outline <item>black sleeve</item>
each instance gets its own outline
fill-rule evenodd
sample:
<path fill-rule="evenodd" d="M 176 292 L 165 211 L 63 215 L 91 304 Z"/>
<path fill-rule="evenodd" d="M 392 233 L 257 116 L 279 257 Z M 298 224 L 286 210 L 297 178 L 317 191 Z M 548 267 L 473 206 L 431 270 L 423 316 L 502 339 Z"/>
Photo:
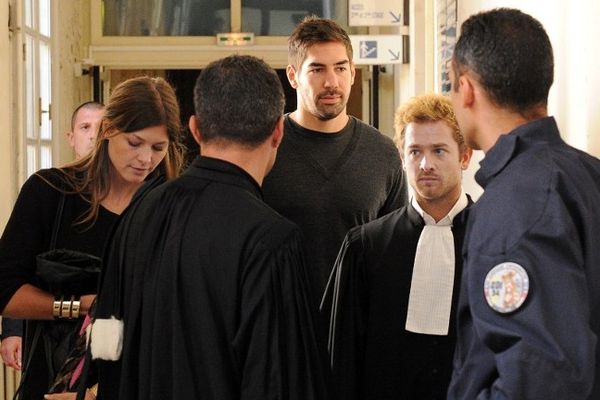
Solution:
<path fill-rule="evenodd" d="M 0 309 L 2 311 L 13 295 L 23 284 L 35 282 L 35 259 L 36 255 L 48 249 L 57 206 L 61 194 L 35 173 L 26 181 L 21 190 L 0 241 Z M 50 173 L 47 169 L 46 174 Z"/>
<path fill-rule="evenodd" d="M 17 319 L 13 319 L 2 317 L 2 339 L 13 336 L 17 336 L 22 337 L 23 335 L 23 327 L 24 321 Z"/>

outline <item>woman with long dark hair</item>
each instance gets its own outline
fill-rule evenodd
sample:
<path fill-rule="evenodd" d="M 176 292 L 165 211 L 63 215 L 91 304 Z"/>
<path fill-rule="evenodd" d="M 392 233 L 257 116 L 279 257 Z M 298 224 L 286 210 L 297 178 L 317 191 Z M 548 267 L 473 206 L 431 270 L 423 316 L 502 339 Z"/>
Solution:
<path fill-rule="evenodd" d="M 110 97 L 98 133 L 95 148 L 88 156 L 59 168 L 41 170 L 32 175 L 23 186 L 0 241 L 0 308 L 3 316 L 27 319 L 24 361 L 28 366 L 24 372 L 21 399 L 42 399 L 51 384 L 69 349 L 56 350 L 52 335 L 32 347 L 33 337 L 37 325 L 42 324 L 42 330 L 51 331 L 57 320 L 64 326 L 65 321 L 72 321 L 71 329 L 79 329 L 82 318 L 88 313 L 96 293 L 87 293 L 77 298 L 58 299 L 42 287 L 36 276 L 36 255 L 52 249 L 69 249 L 100 257 L 114 225 L 133 197 L 146 181 L 162 175 L 167 179 L 178 176 L 182 165 L 183 155 L 180 138 L 181 132 L 179 106 L 173 89 L 163 78 L 137 77 L 117 85 Z"/>

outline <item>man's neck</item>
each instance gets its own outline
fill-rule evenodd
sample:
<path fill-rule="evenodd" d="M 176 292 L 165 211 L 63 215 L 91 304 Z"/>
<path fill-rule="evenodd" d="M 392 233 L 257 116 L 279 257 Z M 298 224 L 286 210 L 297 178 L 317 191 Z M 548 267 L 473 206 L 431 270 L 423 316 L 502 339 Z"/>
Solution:
<path fill-rule="evenodd" d="M 482 119 L 482 127 L 481 132 L 483 132 L 482 138 L 481 149 L 486 153 L 498 140 L 501 136 L 511 132 L 520 126 L 541 118 L 547 117 L 547 109 L 545 107 L 533 109 L 528 114 L 517 113 L 505 110 L 501 110 L 497 109 L 484 115 Z"/>
<path fill-rule="evenodd" d="M 437 222 L 448 215 L 459 199 L 461 195 L 462 191 L 461 187 L 458 187 L 449 194 L 440 198 L 434 199 L 427 199 L 417 196 L 415 200 L 416 200 L 421 209 L 434 219 Z"/>
<path fill-rule="evenodd" d="M 315 131 L 326 133 L 336 133 L 342 130 L 347 125 L 349 118 L 345 110 L 334 118 L 327 120 L 321 120 L 309 112 L 298 108 L 288 116 L 296 123 L 304 128 Z"/>
<path fill-rule="evenodd" d="M 203 143 L 201 147 L 201 155 L 207 157 L 223 160 L 238 166 L 252 176 L 259 185 L 262 186 L 263 180 L 271 166 L 269 161 L 271 157 L 267 141 L 264 143 L 252 149 L 233 143 Z"/>

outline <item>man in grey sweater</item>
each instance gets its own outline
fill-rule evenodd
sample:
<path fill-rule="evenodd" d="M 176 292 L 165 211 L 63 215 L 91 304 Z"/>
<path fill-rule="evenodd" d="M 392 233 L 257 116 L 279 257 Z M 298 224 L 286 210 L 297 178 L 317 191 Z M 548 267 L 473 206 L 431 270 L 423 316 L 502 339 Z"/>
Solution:
<path fill-rule="evenodd" d="M 320 301 L 337 254 L 345 235 L 350 228 L 367 222 L 405 205 L 407 200 L 406 184 L 404 180 L 399 152 L 391 140 L 374 128 L 347 114 L 346 106 L 355 75 L 355 69 L 352 59 L 352 47 L 347 33 L 334 21 L 308 16 L 295 28 L 289 39 L 287 76 L 291 86 L 297 90 L 297 109 L 285 116 L 284 136 L 274 168 L 264 181 L 263 189 L 266 202 L 283 215 L 299 225 L 305 235 L 313 296 L 316 307 Z"/>

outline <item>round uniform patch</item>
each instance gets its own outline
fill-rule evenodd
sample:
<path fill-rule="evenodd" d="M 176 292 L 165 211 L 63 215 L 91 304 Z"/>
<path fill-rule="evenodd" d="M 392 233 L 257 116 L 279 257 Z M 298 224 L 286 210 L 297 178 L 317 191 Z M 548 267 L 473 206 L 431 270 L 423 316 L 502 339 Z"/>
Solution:
<path fill-rule="evenodd" d="M 489 271 L 485 279 L 484 288 L 485 297 L 490 307 L 500 313 L 509 313 L 518 309 L 523 303 L 527 297 L 529 289 L 529 280 L 528 275 L 524 268 L 518 264 L 511 262 L 505 262 L 497 265 Z"/>

